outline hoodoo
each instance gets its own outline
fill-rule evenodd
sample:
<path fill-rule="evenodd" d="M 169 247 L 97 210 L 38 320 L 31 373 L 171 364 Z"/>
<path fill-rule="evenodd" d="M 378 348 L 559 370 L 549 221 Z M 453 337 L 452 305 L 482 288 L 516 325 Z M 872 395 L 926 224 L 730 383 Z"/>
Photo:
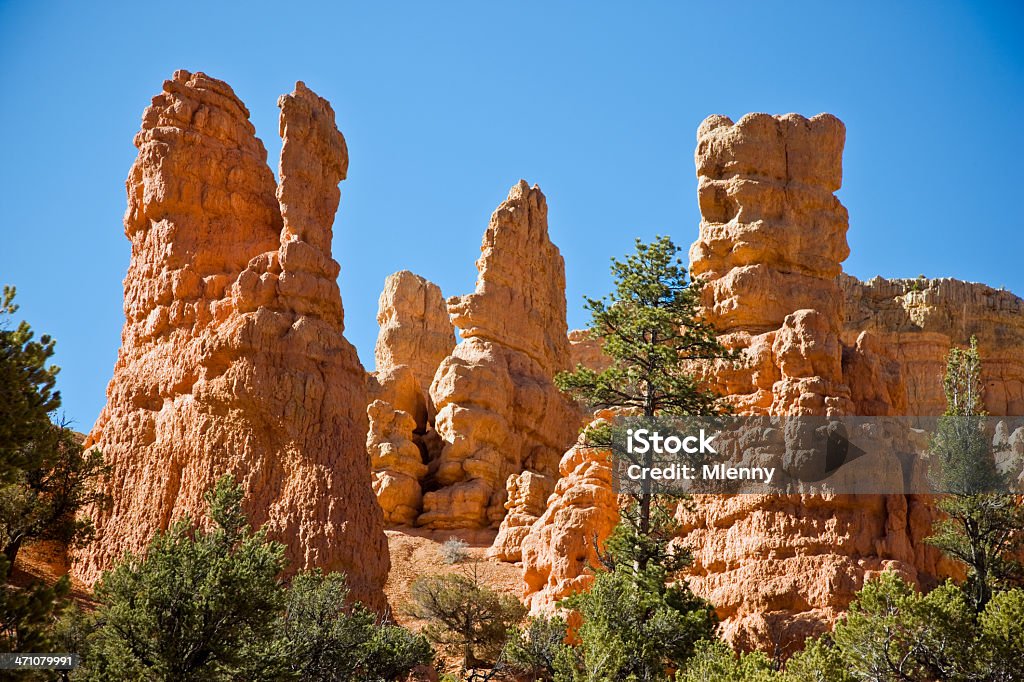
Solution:
<path fill-rule="evenodd" d="M 106 485 L 114 500 L 110 508 L 89 510 L 97 528 L 96 540 L 74 556 L 74 573 L 90 583 L 129 551 L 139 553 L 153 535 L 186 514 L 198 519 L 206 512 L 203 495 L 220 475 L 231 474 L 246 488 L 245 509 L 256 525 L 266 524 L 273 538 L 286 544 L 290 570 L 316 567 L 347 572 L 353 597 L 377 609 L 384 609 L 383 585 L 390 568 L 382 515 L 372 493 L 365 435 L 367 430 L 365 373 L 352 346 L 343 335 L 343 310 L 337 282 L 339 267 L 331 255 L 332 226 L 348 164 L 347 149 L 329 104 L 300 83 L 279 101 L 282 150 L 277 184 L 244 106 L 227 84 L 202 74 L 177 71 L 145 112 L 135 143 L 140 151 L 128 177 L 125 233 L 131 243 L 131 260 L 124 284 L 126 320 L 106 406 L 88 438 L 112 467 Z"/>
<path fill-rule="evenodd" d="M 484 236 L 477 268 L 479 272 L 474 293 L 448 300 L 448 309 L 463 340 L 438 367 L 430 388 L 430 398 L 437 411 L 435 427 L 443 446 L 437 458 L 431 461 L 418 524 L 436 528 L 470 528 L 497 527 L 505 516 L 508 477 L 529 471 L 554 479 L 561 454 L 576 437 L 579 418 L 575 409 L 553 384 L 554 373 L 569 367 L 570 347 L 567 335 L 564 262 L 559 251 L 549 238 L 546 200 L 539 188 L 520 180 L 492 216 Z"/>
<path fill-rule="evenodd" d="M 835 195 L 842 182 L 843 123 L 829 114 L 814 116 L 750 114 L 735 122 L 723 116 L 710 116 L 698 128 L 696 158 L 701 224 L 690 254 L 692 275 L 704 279 L 704 317 L 723 332 L 722 342 L 740 352 L 739 363 L 719 363 L 703 376 L 741 414 L 800 415 L 870 415 L 937 414 L 943 410 L 942 373 L 947 350 L 977 336 L 985 364 L 986 406 L 991 415 L 1019 414 L 1024 407 L 1024 301 L 1008 292 L 954 280 L 873 280 L 863 283 L 842 273 L 841 262 L 849 255 L 847 212 Z M 714 603 L 728 639 L 737 646 L 790 653 L 809 635 L 825 630 L 845 609 L 864 581 L 884 570 L 894 570 L 925 587 L 958 570 L 925 542 L 936 514 L 932 498 L 911 494 L 847 496 L 774 495 L 698 496 L 692 510 L 680 510 L 683 532 L 694 553 L 690 581 L 694 590 Z M 527 600 L 534 611 L 549 610 L 558 599 L 589 584 L 585 564 L 596 560 L 596 547 L 611 529 L 616 513 L 599 459 L 580 467 L 582 452 L 574 447 L 562 460 L 563 475 L 543 514 L 524 535 L 522 556 Z M 597 349 L 587 355 L 593 365 Z M 576 558 L 563 557 L 568 547 Z"/>

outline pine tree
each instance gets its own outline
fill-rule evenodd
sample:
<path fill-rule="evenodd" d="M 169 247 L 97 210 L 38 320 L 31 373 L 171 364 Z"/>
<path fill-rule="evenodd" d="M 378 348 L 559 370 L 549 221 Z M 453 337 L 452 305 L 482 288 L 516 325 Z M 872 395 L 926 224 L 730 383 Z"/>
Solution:
<path fill-rule="evenodd" d="M 558 387 L 594 408 L 624 408 L 644 417 L 706 415 L 724 411 L 719 396 L 701 386 L 694 374 L 694 362 L 733 358 L 734 354 L 719 342 L 714 327 L 701 318 L 700 309 L 700 280 L 690 280 L 678 254 L 680 250 L 667 236 L 659 236 L 650 245 L 636 239 L 636 252 L 622 261 L 612 258 L 613 292 L 603 299 L 586 298 L 586 308 L 591 314 L 589 336 L 602 342 L 603 351 L 613 360 L 611 366 L 600 372 L 582 366 L 555 376 Z M 639 505 L 638 525 L 642 532 L 649 532 L 652 495 L 647 481 L 636 499 Z"/>
<path fill-rule="evenodd" d="M 1009 484 L 996 468 L 992 440 L 985 435 L 982 399 L 981 362 L 976 340 L 972 339 L 967 349 L 952 349 L 948 355 L 944 381 L 947 409 L 940 419 L 932 443 L 932 452 L 941 466 L 933 481 L 944 495 L 936 505 L 947 517 L 937 524 L 929 542 L 967 567 L 968 579 L 964 587 L 977 613 L 981 613 L 997 589 L 1019 583 L 1022 575 L 1019 552 L 1024 546 L 1024 509 L 1010 493 L 998 492 Z"/>
<path fill-rule="evenodd" d="M 9 566 L 13 568 L 20 548 L 31 540 L 48 539 L 70 544 L 88 539 L 92 524 L 78 513 L 84 506 L 107 501 L 95 484 L 106 470 L 100 452 L 83 450 L 77 435 L 63 424 L 52 423 L 51 416 L 60 407 L 60 395 L 55 389 L 58 368 L 50 363 L 56 344 L 48 335 L 35 340 L 34 332 L 25 321 L 12 329 L 6 319 L 19 309 L 14 303 L 15 289 L 5 286 L 0 303 L 0 546 Z"/>
<path fill-rule="evenodd" d="M 241 509 L 242 488 L 229 477 L 223 477 L 206 497 L 215 528 L 204 532 L 187 516 L 153 539 L 143 556 L 127 556 L 123 562 L 102 577 L 94 592 L 100 604 L 86 657 L 89 679 L 158 679 L 172 681 L 230 679 L 229 672 L 248 665 L 246 647 L 273 639 L 274 627 L 285 596 L 278 578 L 284 566 L 284 545 L 268 541 L 264 530 L 252 531 Z"/>
<path fill-rule="evenodd" d="M 652 509 L 651 526 L 647 533 L 641 532 L 635 523 L 621 522 L 605 544 L 605 554 L 601 557 L 603 568 L 598 570 L 589 589 L 562 600 L 559 606 L 578 612 L 583 621 L 576 633 L 580 643 L 573 650 L 573 656 L 560 659 L 557 679 L 610 682 L 633 680 L 656 681 L 669 679 L 670 670 L 683 668 L 694 654 L 699 642 L 713 638 L 717 620 L 710 604 L 692 593 L 684 579 L 679 579 L 678 572 L 689 563 L 689 555 L 673 541 L 679 534 L 678 526 L 667 509 L 655 504 Z"/>
<path fill-rule="evenodd" d="M 30 326 L 24 321 L 12 329 L 7 319 L 19 309 L 14 302 L 15 291 L 14 287 L 5 286 L 0 301 L 0 482 L 8 482 L 24 470 L 34 468 L 39 451 L 30 447 L 41 435 L 49 432 L 50 416 L 60 405 L 60 394 L 55 388 L 59 368 L 49 363 L 55 351 L 55 341 L 45 334 L 37 341 Z"/>

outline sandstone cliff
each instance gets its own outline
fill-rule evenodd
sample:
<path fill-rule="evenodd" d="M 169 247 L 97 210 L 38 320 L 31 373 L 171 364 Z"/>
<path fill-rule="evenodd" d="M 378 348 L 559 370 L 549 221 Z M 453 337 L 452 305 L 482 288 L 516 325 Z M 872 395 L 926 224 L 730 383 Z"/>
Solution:
<path fill-rule="evenodd" d="M 139 552 L 153 535 L 184 515 L 204 514 L 203 494 L 221 474 L 230 473 L 246 486 L 245 508 L 256 524 L 267 524 L 272 536 L 286 544 L 291 570 L 314 567 L 346 571 L 355 597 L 380 610 L 389 563 L 381 513 L 373 498 L 364 439 L 367 430 L 365 374 L 353 348 L 343 336 L 343 313 L 337 282 L 339 267 L 331 256 L 332 225 L 348 163 L 347 149 L 329 104 L 300 83 L 279 101 L 283 144 L 277 185 L 245 107 L 227 84 L 200 73 L 178 71 L 146 111 L 135 143 L 140 151 L 127 180 L 128 207 L 123 224 L 133 252 L 124 285 L 126 321 L 106 405 L 89 438 L 113 468 L 105 486 L 113 496 L 112 508 L 89 510 L 98 530 L 95 542 L 75 555 L 74 574 L 90 583 L 128 551 Z"/>
<path fill-rule="evenodd" d="M 846 298 L 843 338 L 846 344 L 852 347 L 861 336 L 874 337 L 875 353 L 894 363 L 903 377 L 907 415 L 939 415 L 946 409 L 942 381 L 946 355 L 951 346 L 967 346 L 972 336 L 977 338 L 982 359 L 985 409 L 992 415 L 1022 415 L 1024 409 L 1024 300 L 1007 291 L 980 284 L 948 279 L 884 279 L 878 276 L 864 283 L 844 274 L 839 281 Z"/>
<path fill-rule="evenodd" d="M 769 414 L 819 414 L 848 412 L 849 389 L 842 382 L 840 335 L 842 328 L 843 295 L 836 281 L 849 250 L 846 240 L 848 214 L 834 194 L 842 181 L 841 158 L 846 130 L 838 118 L 825 114 L 809 119 L 795 115 L 748 114 L 735 124 L 724 116 L 711 116 L 699 126 L 696 156 L 699 204 L 702 216 L 698 238 L 689 251 L 691 276 L 705 280 L 704 301 L 707 316 L 724 335 L 723 342 L 744 352 L 740 364 L 719 364 L 709 379 L 742 412 Z"/>

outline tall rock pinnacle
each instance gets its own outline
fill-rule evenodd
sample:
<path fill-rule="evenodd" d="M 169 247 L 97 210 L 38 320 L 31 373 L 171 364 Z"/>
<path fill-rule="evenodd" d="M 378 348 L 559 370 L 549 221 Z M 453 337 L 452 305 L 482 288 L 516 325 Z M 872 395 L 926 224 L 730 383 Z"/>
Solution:
<path fill-rule="evenodd" d="M 150 538 L 186 513 L 196 519 L 206 512 L 203 495 L 220 475 L 231 474 L 246 488 L 244 506 L 254 524 L 267 526 L 273 538 L 286 544 L 290 570 L 316 567 L 347 572 L 353 597 L 377 609 L 384 609 L 383 585 L 390 567 L 381 511 L 374 499 L 364 438 L 367 430 L 365 374 L 354 349 L 344 337 L 337 263 L 331 258 L 331 229 L 348 163 L 346 147 L 329 104 L 300 83 L 279 101 L 283 144 L 278 187 L 244 106 L 227 84 L 202 74 L 178 71 L 146 111 L 135 142 L 140 151 L 129 175 L 125 231 L 133 247 L 125 288 L 125 326 L 106 405 L 87 442 L 101 449 L 112 469 L 105 486 L 114 499 L 111 508 L 89 510 L 97 528 L 96 540 L 75 555 L 73 571 L 90 583 L 128 552 L 141 552 Z"/>

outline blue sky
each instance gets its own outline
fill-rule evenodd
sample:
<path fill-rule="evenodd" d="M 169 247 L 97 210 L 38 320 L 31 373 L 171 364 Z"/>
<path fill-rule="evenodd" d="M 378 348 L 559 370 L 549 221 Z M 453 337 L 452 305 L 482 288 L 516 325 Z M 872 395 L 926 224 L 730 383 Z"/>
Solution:
<path fill-rule="evenodd" d="M 332 102 L 352 156 L 334 234 L 349 336 L 371 369 L 376 303 L 385 276 L 406 267 L 440 284 L 446 296 L 472 290 L 479 244 L 490 213 L 520 177 L 539 184 L 549 199 L 551 236 L 566 258 L 570 326 L 585 324 L 580 297 L 606 292 L 608 258 L 630 251 L 633 238 L 669 234 L 686 249 L 695 238 L 699 219 L 693 161 L 694 135 L 699 122 L 711 113 L 835 113 L 848 127 L 842 200 L 851 213 L 847 271 L 857 276 L 954 276 L 1024 292 L 1020 170 L 1024 161 L 1024 4 L 979 2 L 747 3 L 420 2 L 296 4 L 278 3 L 52 3 L 0 1 L 0 122 L 4 143 L 0 175 L 0 282 L 17 285 L 24 318 L 57 338 L 64 409 L 79 430 L 88 430 L 104 402 L 122 327 L 122 282 L 130 252 L 123 234 L 124 180 L 136 152 L 131 142 L 145 105 L 175 69 L 201 70 L 230 83 L 246 104 L 275 165 L 278 150 L 276 98 L 301 80 Z"/>

